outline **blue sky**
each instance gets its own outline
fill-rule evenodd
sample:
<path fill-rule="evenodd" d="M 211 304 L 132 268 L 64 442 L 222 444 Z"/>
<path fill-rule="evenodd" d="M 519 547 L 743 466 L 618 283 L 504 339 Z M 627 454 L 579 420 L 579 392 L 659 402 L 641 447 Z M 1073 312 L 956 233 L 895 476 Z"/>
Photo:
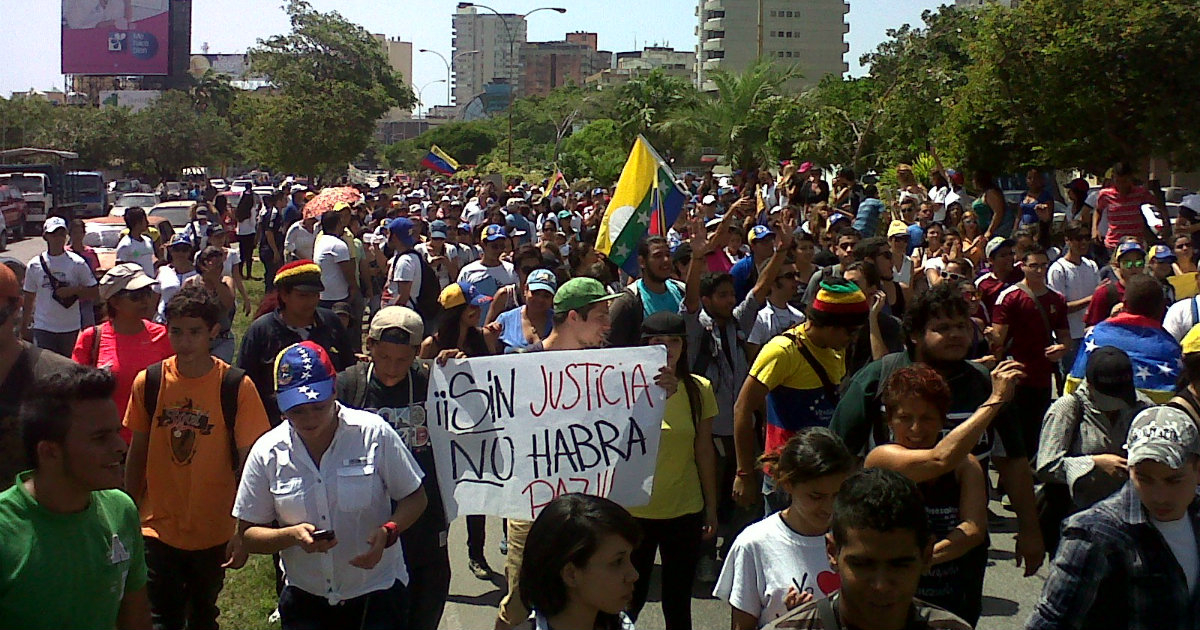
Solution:
<path fill-rule="evenodd" d="M 540 12 L 530 17 L 529 38 L 536 41 L 562 39 L 565 32 L 581 30 L 597 32 L 601 49 L 613 51 L 638 50 L 644 45 L 671 45 L 677 49 L 694 50 L 695 0 L 662 0 L 652 3 L 641 0 L 557 0 L 557 5 L 567 7 L 568 13 Z M 56 0 L 0 0 L 0 15 L 4 16 L 5 34 L 0 40 L 0 59 L 6 60 L 0 74 L 0 96 L 29 89 L 63 88 L 60 70 L 60 37 L 61 3 Z M 458 0 L 391 0 L 311 0 L 314 7 L 320 11 L 334 10 L 371 31 L 414 42 L 414 51 L 423 47 L 449 53 L 452 16 Z M 287 31 L 288 23 L 279 0 L 195 0 L 193 7 L 193 53 L 207 41 L 212 53 L 243 52 L 260 38 Z M 919 22 L 922 10 L 937 7 L 937 0 L 851 0 L 848 62 L 853 74 L 861 74 L 857 59 L 884 39 L 886 29 Z M 445 76 L 445 67 L 435 55 L 414 53 L 413 85 L 418 87 Z M 488 4 L 503 12 L 523 12 L 537 7 L 556 5 L 555 0 L 493 0 Z M 426 105 L 441 104 L 446 92 L 434 85 L 424 93 Z"/>

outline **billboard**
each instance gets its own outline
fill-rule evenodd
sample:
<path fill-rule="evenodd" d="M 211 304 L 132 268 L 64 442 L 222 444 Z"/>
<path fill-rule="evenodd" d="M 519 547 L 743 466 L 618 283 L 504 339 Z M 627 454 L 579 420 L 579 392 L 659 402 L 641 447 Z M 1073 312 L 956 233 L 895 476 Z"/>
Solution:
<path fill-rule="evenodd" d="M 100 107 L 128 107 L 133 112 L 137 112 L 147 107 L 161 96 L 161 91 L 153 90 L 120 90 L 116 91 L 99 91 Z"/>
<path fill-rule="evenodd" d="M 88 75 L 169 75 L 169 41 L 170 23 L 169 0 L 63 0 L 62 29 L 62 70 L 64 74 Z"/>

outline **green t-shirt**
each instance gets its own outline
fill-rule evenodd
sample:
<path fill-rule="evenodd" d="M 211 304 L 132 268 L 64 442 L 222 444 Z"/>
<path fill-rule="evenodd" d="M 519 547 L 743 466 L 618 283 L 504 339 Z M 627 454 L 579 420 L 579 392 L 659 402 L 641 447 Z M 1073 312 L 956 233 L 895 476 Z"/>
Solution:
<path fill-rule="evenodd" d="M 139 517 L 134 502 L 121 490 L 95 491 L 88 509 L 74 514 L 58 514 L 46 510 L 28 494 L 23 484 L 31 473 L 25 472 L 18 475 L 14 485 L 0 495 L 0 600 L 0 626 L 27 629 L 115 629 L 120 606 L 125 593 L 143 589 L 147 576 Z"/>

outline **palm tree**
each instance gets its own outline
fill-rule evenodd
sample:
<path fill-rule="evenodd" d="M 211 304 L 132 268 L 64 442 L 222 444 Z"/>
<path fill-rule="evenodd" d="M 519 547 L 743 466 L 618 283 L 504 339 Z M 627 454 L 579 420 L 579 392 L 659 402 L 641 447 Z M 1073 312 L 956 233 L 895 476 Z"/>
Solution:
<path fill-rule="evenodd" d="M 780 65 L 765 57 L 761 57 L 739 74 L 716 69 L 708 76 L 716 87 L 716 92 L 703 96 L 696 107 L 682 111 L 676 116 L 655 126 L 660 131 L 680 129 L 687 131 L 702 139 L 710 139 L 733 165 L 743 169 L 754 168 L 767 157 L 765 149 L 773 113 L 782 107 L 792 97 L 784 95 L 784 83 L 802 77 L 799 67 L 792 65 Z"/>
<path fill-rule="evenodd" d="M 226 74 L 220 74 L 209 68 L 199 78 L 194 78 L 190 90 L 191 95 L 195 108 L 200 112 L 205 112 L 210 110 L 219 116 L 227 116 L 235 98 L 236 90 L 231 83 L 231 77 Z"/>
<path fill-rule="evenodd" d="M 615 119 L 619 122 L 625 144 L 631 144 L 637 135 L 644 135 L 655 146 L 663 150 L 672 146 L 670 134 L 655 133 L 655 127 L 680 111 L 692 108 L 699 102 L 700 95 L 689 80 L 665 74 L 661 69 L 656 69 L 647 74 L 633 79 L 619 88 Z"/>

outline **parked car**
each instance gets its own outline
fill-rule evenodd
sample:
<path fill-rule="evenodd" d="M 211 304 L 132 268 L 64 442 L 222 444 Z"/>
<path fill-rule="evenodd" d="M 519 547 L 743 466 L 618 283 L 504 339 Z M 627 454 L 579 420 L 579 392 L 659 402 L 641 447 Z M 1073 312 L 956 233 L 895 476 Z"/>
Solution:
<path fill-rule="evenodd" d="M 190 220 L 190 211 L 194 201 L 168 201 L 160 203 L 151 208 L 147 214 L 151 219 L 161 217 L 167 219 L 172 226 L 178 230 L 182 230 Z"/>
<path fill-rule="evenodd" d="M 183 183 L 176 181 L 168 181 L 163 184 L 160 194 L 164 200 L 180 200 L 186 197 L 187 190 Z"/>
<path fill-rule="evenodd" d="M 154 193 L 130 193 L 122 196 L 118 199 L 109 213 L 109 216 L 119 217 L 123 217 L 127 208 L 136 207 L 144 208 L 148 210 L 161 202 L 159 196 Z"/>
<path fill-rule="evenodd" d="M 121 179 L 109 181 L 107 185 L 107 201 L 110 206 L 116 203 L 124 194 L 143 192 L 147 192 L 149 188 L 136 179 Z"/>
<path fill-rule="evenodd" d="M 254 181 L 250 179 L 236 179 L 229 185 L 229 191 L 234 192 L 240 192 L 254 188 Z"/>
<path fill-rule="evenodd" d="M 0 228 L 3 232 L 3 243 L 0 243 L 0 250 L 5 249 L 9 240 L 19 240 L 24 238 L 25 232 L 24 228 L 27 212 L 27 206 L 21 191 L 14 187 L 0 185 Z"/>
<path fill-rule="evenodd" d="M 228 184 L 225 179 L 219 178 L 212 178 L 208 180 L 209 184 L 219 192 L 223 192 L 229 188 Z"/>
<path fill-rule="evenodd" d="M 127 231 L 122 217 L 109 216 L 84 220 L 85 229 L 84 244 L 94 249 L 99 260 L 99 270 L 101 274 L 115 266 L 116 256 L 116 248 L 122 237 Z M 159 232 L 163 241 L 168 241 L 174 233 L 172 225 L 166 217 L 153 217 L 149 219 L 150 226 Z"/>

